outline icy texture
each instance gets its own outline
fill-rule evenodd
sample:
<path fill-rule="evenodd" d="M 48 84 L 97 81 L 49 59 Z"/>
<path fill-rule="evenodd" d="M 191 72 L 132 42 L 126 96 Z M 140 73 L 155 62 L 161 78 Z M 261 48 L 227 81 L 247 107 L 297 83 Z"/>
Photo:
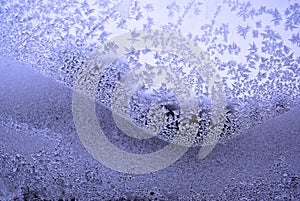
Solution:
<path fill-rule="evenodd" d="M 288 112 L 231 140 L 218 145 L 208 157 L 203 160 L 196 159 L 198 148 L 193 148 L 177 162 L 168 168 L 151 174 L 143 175 L 134 175 L 119 173 L 104 166 L 92 158 L 82 145 L 75 130 L 71 113 L 71 90 L 59 84 L 53 80 L 45 77 L 23 65 L 1 60 L 0 77 L 1 82 L 0 151 L 0 200 L 75 200 L 86 200 L 87 198 L 97 200 L 199 200 L 238 200 L 242 198 L 246 199 L 271 200 L 299 200 L 300 177 L 299 168 L 299 109 Z M 106 135 L 114 144 L 122 149 L 135 153 L 145 153 L 160 149 L 165 146 L 162 140 L 154 139 L 149 142 L 137 141 L 125 135 L 114 125 L 109 111 L 98 104 L 97 115 L 100 123 L 104 128 Z"/>
<path fill-rule="evenodd" d="M 224 0 L 223 2 L 209 1 L 200 2 L 196 1 L 184 2 L 167 1 L 161 2 L 143 2 L 122 0 L 121 2 L 115 1 L 44 1 L 40 2 L 32 1 L 2 1 L 0 9 L 1 24 L 0 39 L 1 43 L 0 54 L 32 65 L 32 67 L 72 87 L 77 72 L 82 66 L 93 49 L 119 34 L 129 32 L 134 35 L 134 30 L 157 28 L 180 33 L 193 41 L 197 42 L 219 69 L 226 92 L 228 104 L 227 119 L 222 136 L 231 136 L 239 130 L 249 128 L 255 125 L 289 110 L 299 102 L 300 62 L 299 43 L 299 16 L 300 4 L 296 1 L 272 3 L 267 1 L 263 4 L 241 1 Z M 117 61 L 111 68 L 117 69 L 110 72 L 99 86 L 100 100 L 108 106 L 110 95 L 114 88 L 117 72 L 122 70 Z M 180 67 L 187 66 L 189 61 L 182 61 L 159 52 L 154 55 L 155 64 L 175 66 L 180 73 Z M 133 53 L 128 46 L 128 59 L 124 65 L 138 66 L 144 63 L 139 59 L 143 52 L 139 51 Z M 209 126 L 208 121 L 199 114 L 200 120 Z M 137 116 L 142 115 L 137 111 Z"/>
<path fill-rule="evenodd" d="M 197 43 L 218 68 L 226 92 L 227 102 L 227 112 L 222 137 L 230 136 L 287 112 L 299 104 L 300 66 L 300 37 L 299 33 L 300 19 L 300 5 L 298 1 L 246 1 L 238 0 L 208 1 L 77 1 L 32 1 L 17 0 L 15 1 L 0 1 L 0 55 L 30 65 L 34 69 L 72 88 L 76 73 L 83 66 L 93 50 L 116 35 L 128 32 L 135 34 L 134 30 L 157 28 L 178 33 Z M 1 136 L 0 181 L 0 200 L 67 199 L 69 200 L 91 198 L 107 200 L 111 199 L 122 200 L 129 199 L 188 200 L 197 199 L 218 200 L 256 199 L 267 200 L 299 200 L 299 155 L 294 153 L 299 153 L 299 112 L 286 113 L 292 116 L 281 116 L 266 127 L 259 127 L 220 145 L 205 162 L 195 162 L 193 149 L 181 160 L 169 169 L 146 176 L 135 176 L 119 174 L 106 168 L 90 157 L 77 138 L 72 119 L 71 106 L 71 91 L 35 73 L 28 75 L 22 71 L 7 72 L 12 66 L 1 66 L 0 129 Z M 97 98 L 103 105 L 98 107 L 98 117 L 113 141 L 122 149 L 140 153 L 163 147 L 165 143 L 155 139 L 147 145 L 125 137 L 113 124 L 102 120 L 112 120 L 104 106 L 110 107 L 112 93 L 119 78 L 128 72 L 129 66 L 138 67 L 144 62 L 139 59 L 144 54 L 153 54 L 153 63 L 169 66 L 175 71 L 188 67 L 190 61 L 183 61 L 171 54 L 146 50 L 138 52 L 131 52 L 129 46 L 128 54 L 123 58 L 114 62 L 108 70 L 99 84 Z M 143 99 L 142 94 L 147 92 L 141 88 L 132 98 L 130 104 L 130 114 L 133 122 L 140 126 L 145 126 L 147 121 L 152 118 L 146 103 L 157 107 L 157 111 L 165 111 L 167 115 L 165 130 L 158 136 L 167 141 L 178 131 L 178 106 L 175 98 L 170 91 L 168 102 L 163 99 Z M 199 113 L 199 137 L 208 130 L 211 105 L 203 99 L 199 99 L 199 106 L 204 106 Z M 202 89 L 201 94 L 206 95 L 205 86 L 201 77 L 197 75 L 198 89 Z M 282 125 L 281 130 L 272 128 Z"/>

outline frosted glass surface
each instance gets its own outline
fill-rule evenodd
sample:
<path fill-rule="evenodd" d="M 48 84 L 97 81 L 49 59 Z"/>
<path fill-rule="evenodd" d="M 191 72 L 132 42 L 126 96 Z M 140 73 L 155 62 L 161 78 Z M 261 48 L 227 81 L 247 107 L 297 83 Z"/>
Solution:
<path fill-rule="evenodd" d="M 300 4 L 297 0 L 275 1 L 210 0 L 172 1 L 99 0 L 59 1 L 9 0 L 0 3 L 0 200 L 87 200 L 155 200 L 249 200 L 253 199 L 270 200 L 299 200 L 299 151 L 300 39 Z"/>

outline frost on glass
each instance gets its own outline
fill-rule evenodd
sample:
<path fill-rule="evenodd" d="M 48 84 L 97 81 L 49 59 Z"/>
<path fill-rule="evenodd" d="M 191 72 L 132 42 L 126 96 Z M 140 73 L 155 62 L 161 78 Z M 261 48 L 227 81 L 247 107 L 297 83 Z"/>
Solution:
<path fill-rule="evenodd" d="M 34 69 L 72 88 L 76 77 L 95 49 L 110 41 L 113 37 L 126 33 L 131 33 L 130 43 L 135 43 L 138 38 L 137 30 L 144 30 L 159 29 L 180 34 L 197 44 L 213 63 L 217 67 L 224 89 L 226 100 L 224 122 L 220 127 L 222 139 L 230 138 L 244 130 L 260 124 L 273 117 L 283 114 L 299 104 L 300 70 L 300 35 L 299 31 L 300 21 L 300 4 L 297 0 L 268 2 L 234 0 L 212 1 L 139 1 L 134 0 L 104 1 L 29 1 L 0 1 L 0 55 L 28 64 Z M 186 69 L 190 69 L 190 62 L 168 52 L 158 51 L 151 49 L 133 50 L 129 45 L 124 56 L 115 60 L 102 74 L 97 87 L 96 100 L 111 109 L 112 105 L 113 95 L 116 91 L 119 81 L 134 69 L 145 68 L 144 74 L 148 84 L 153 82 L 153 73 L 160 74 L 154 66 L 163 66 L 176 74 L 184 76 L 185 82 L 194 86 L 194 92 L 197 96 L 197 109 L 194 116 L 190 120 L 198 130 L 194 140 L 194 145 L 201 144 L 211 124 L 211 114 L 213 101 L 209 96 L 207 85 L 199 73 L 190 71 L 186 74 Z M 158 137 L 168 142 L 176 135 L 182 123 L 180 107 L 178 99 L 173 91 L 161 86 L 154 90 L 144 86 L 135 91 L 130 99 L 129 105 L 118 105 L 125 110 L 135 125 L 155 131 L 160 130 Z M 10 118 L 2 114 L 0 119 L 2 125 L 18 124 L 10 122 Z M 172 76 L 166 76 L 167 82 L 174 83 Z M 153 46 L 158 45 L 158 41 L 153 41 Z M 27 127 L 20 122 L 20 127 Z"/>
<path fill-rule="evenodd" d="M 180 33 L 199 44 L 218 68 L 223 79 L 228 103 L 227 120 L 224 126 L 224 136 L 231 136 L 236 129 L 247 128 L 288 110 L 298 103 L 299 97 L 299 10 L 300 4 L 295 1 L 289 1 L 277 7 L 273 5 L 262 5 L 248 1 L 236 1 L 226 0 L 218 4 L 194 1 L 184 3 L 173 1 L 158 4 L 154 2 L 124 1 L 105 1 L 101 2 L 85 1 L 56 1 L 29 2 L 21 1 L 2 1 L 0 13 L 1 17 L 1 44 L 0 53 L 13 59 L 31 64 L 33 68 L 62 82 L 68 86 L 72 87 L 76 74 L 94 48 L 108 41 L 112 34 L 130 32 L 134 43 L 134 29 L 150 29 L 154 27 L 169 31 Z M 114 83 L 126 69 L 121 66 L 132 65 L 140 66 L 139 59 L 140 50 L 128 55 L 126 61 L 116 61 L 104 76 L 103 81 L 99 83 L 99 100 L 109 107 L 110 95 L 114 88 Z M 155 64 L 160 65 L 164 62 L 172 62 L 176 69 L 175 72 L 180 72 L 189 61 L 182 61 L 178 58 L 164 56 L 161 52 L 157 52 Z M 142 115 L 137 113 L 147 113 L 147 109 L 138 108 L 139 112 L 134 114 L 134 109 L 130 109 L 134 119 Z M 236 18 L 236 22 L 227 21 L 226 19 Z M 201 79 L 199 76 L 195 75 L 196 79 Z M 160 17 L 155 13 L 161 12 Z"/>

